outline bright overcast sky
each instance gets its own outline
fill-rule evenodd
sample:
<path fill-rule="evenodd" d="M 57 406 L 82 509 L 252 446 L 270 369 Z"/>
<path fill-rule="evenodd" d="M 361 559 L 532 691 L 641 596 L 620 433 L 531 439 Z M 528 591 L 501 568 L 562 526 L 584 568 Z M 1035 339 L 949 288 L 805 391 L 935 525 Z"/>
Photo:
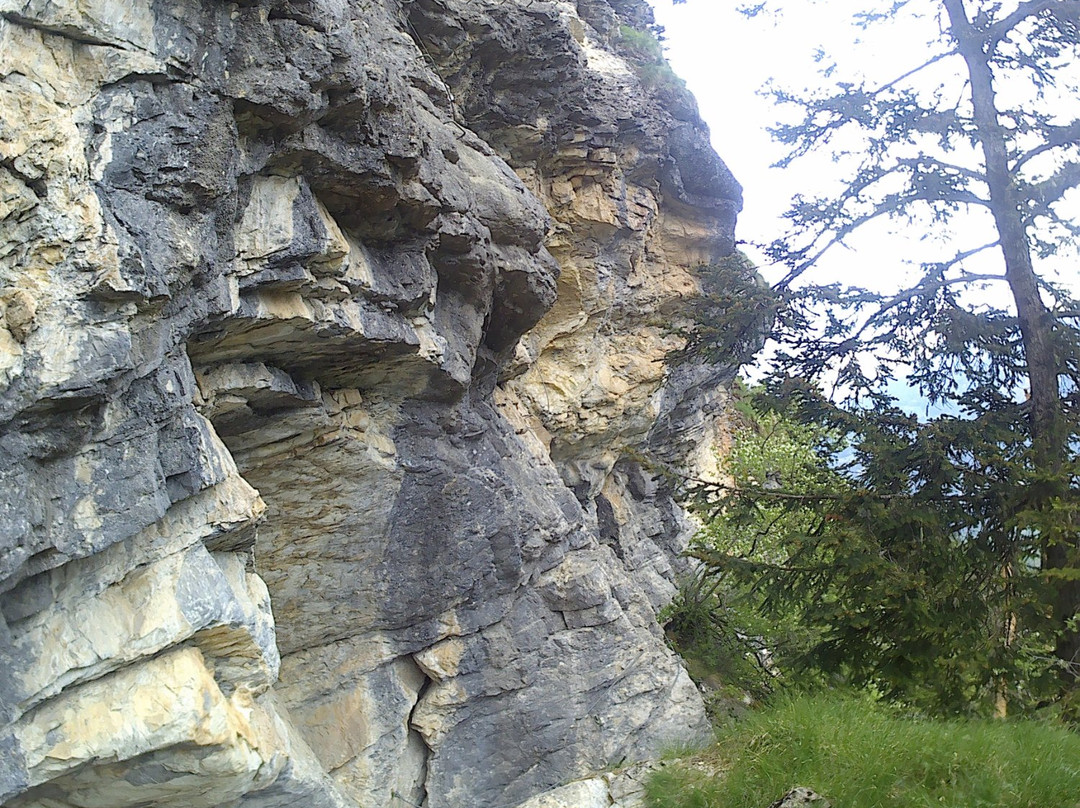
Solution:
<path fill-rule="evenodd" d="M 770 76 L 792 84 L 814 73 L 813 53 L 821 38 L 813 31 L 828 29 L 828 21 L 816 22 L 810 30 L 801 25 L 777 25 L 763 18 L 748 19 L 736 12 L 735 3 L 722 0 L 693 0 L 676 6 L 669 0 L 653 0 L 657 22 L 664 27 L 666 54 L 677 74 L 684 78 L 697 99 L 703 117 L 711 128 L 713 144 L 744 187 L 745 205 L 739 228 L 743 239 L 768 240 L 780 227 L 777 217 L 782 213 L 797 185 L 788 183 L 771 165 L 783 154 L 779 146 L 771 142 L 764 129 L 776 121 L 778 112 L 771 101 L 756 94 Z"/>
<path fill-rule="evenodd" d="M 767 242 L 782 233 L 784 225 L 780 218 L 797 192 L 825 191 L 838 180 L 828 175 L 839 170 L 826 161 L 803 160 L 783 170 L 769 167 L 785 153 L 765 132 L 785 111 L 757 92 L 771 78 L 780 87 L 794 91 L 821 84 L 817 71 L 831 60 L 840 64 L 836 78 L 853 77 L 857 70 L 887 81 L 912 68 L 914 60 L 927 55 L 925 46 L 913 50 L 912 42 L 924 43 L 936 33 L 936 23 L 922 21 L 933 28 L 920 30 L 917 23 L 906 21 L 906 35 L 897 35 L 895 28 L 875 26 L 868 32 L 859 31 L 849 24 L 854 7 L 848 2 L 790 2 L 781 15 L 747 18 L 737 12 L 738 3 L 727 0 L 692 0 L 675 6 L 670 0 L 652 0 L 658 24 L 665 27 L 666 54 L 677 74 L 684 78 L 698 101 L 702 116 L 710 126 L 714 146 L 744 187 L 744 208 L 736 235 L 747 241 Z M 826 61 L 815 62 L 815 52 L 824 51 Z"/>
<path fill-rule="evenodd" d="M 816 71 L 833 60 L 839 67 L 833 80 L 856 77 L 861 73 L 879 81 L 891 81 L 932 55 L 925 44 L 938 33 L 937 20 L 908 18 L 860 31 L 849 23 L 856 5 L 847 0 L 801 0 L 785 3 L 782 16 L 760 15 L 750 20 L 738 13 L 735 0 L 690 0 L 677 6 L 669 0 L 652 0 L 658 24 L 664 26 L 666 54 L 676 72 L 686 80 L 712 133 L 713 145 L 743 185 L 745 202 L 736 236 L 746 241 L 767 242 L 783 233 L 784 224 L 780 217 L 796 193 L 827 192 L 845 172 L 824 159 L 805 159 L 784 170 L 769 168 L 784 152 L 764 131 L 786 113 L 757 92 L 769 78 L 780 87 L 794 91 L 821 84 Z M 853 250 L 832 256 L 822 267 L 824 271 L 867 286 L 867 268 L 892 279 L 905 271 L 900 256 L 931 250 L 923 259 L 947 257 L 941 243 L 896 244 L 881 231 L 849 242 Z M 985 221 L 982 226 L 974 224 L 948 238 L 978 246 L 994 238 Z M 1080 287 L 1080 271 L 1070 259 L 1059 278 Z M 763 273 L 773 281 L 783 272 L 762 266 Z M 946 60 L 947 69 L 960 69 L 959 61 Z M 814 61 L 819 49 L 827 55 L 823 63 Z"/>

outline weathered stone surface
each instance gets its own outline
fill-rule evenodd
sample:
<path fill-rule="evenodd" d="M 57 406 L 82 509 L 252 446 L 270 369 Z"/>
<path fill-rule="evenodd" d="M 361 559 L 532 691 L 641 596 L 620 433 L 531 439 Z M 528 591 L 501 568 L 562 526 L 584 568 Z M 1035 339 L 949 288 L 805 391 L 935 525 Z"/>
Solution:
<path fill-rule="evenodd" d="M 557 788 L 519 804 L 516 808 L 609 808 L 613 804 L 608 786 L 601 778 L 591 778 L 586 780 L 578 781 Z"/>
<path fill-rule="evenodd" d="M 661 765 L 654 762 L 645 762 L 569 783 L 538 795 L 520 804 L 515 808 L 645 808 L 645 787 L 648 777 Z"/>
<path fill-rule="evenodd" d="M 802 806 L 815 806 L 815 808 L 831 808 L 831 802 L 811 789 L 800 786 L 792 789 L 777 801 L 771 804 L 768 808 L 798 808 Z"/>
<path fill-rule="evenodd" d="M 211 555 L 201 543 L 130 572 L 123 579 L 93 594 L 84 588 L 94 574 L 84 563 L 77 577 L 48 576 L 56 583 L 37 597 L 53 599 L 46 607 L 16 624 L 9 655 L 15 671 L 4 693 L 9 713 L 18 716 L 63 689 L 92 679 L 190 639 L 231 671 L 226 681 L 262 692 L 277 678 L 278 655 L 265 585 L 257 576 L 246 573 L 243 559 L 232 553 Z"/>
<path fill-rule="evenodd" d="M 218 687 L 198 649 L 182 648 L 73 690 L 13 726 L 14 759 L 22 764 L 21 784 L 30 790 L 5 805 L 22 806 L 71 804 L 92 808 L 155 805 L 180 805 L 210 808 L 252 795 L 244 804 L 283 806 L 297 804 L 287 800 L 308 795 L 315 805 L 346 805 L 299 740 L 291 737 L 279 716 L 253 700 L 249 690 L 240 689 L 227 699 Z"/>
<path fill-rule="evenodd" d="M 656 626 L 656 613 L 670 597 L 689 523 L 662 483 L 636 460 L 643 451 L 706 472 L 727 368 L 667 368 L 660 359 L 680 342 L 667 325 L 700 287 L 693 269 L 730 252 L 740 189 L 711 149 L 690 98 L 676 86 L 650 88 L 618 50 L 620 25 L 648 26 L 649 8 L 639 0 L 258 0 L 231 5 L 205 0 L 0 0 L 0 666 L 0 803 L 13 806 L 501 806 L 708 730 L 699 696 Z"/>

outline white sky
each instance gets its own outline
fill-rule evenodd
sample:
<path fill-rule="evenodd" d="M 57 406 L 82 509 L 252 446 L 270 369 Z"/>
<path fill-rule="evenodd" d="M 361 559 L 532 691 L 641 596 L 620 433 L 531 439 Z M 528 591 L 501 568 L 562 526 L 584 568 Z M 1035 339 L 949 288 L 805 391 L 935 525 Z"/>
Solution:
<path fill-rule="evenodd" d="M 756 93 L 771 76 L 791 86 L 811 81 L 817 66 L 812 59 L 815 48 L 824 44 L 820 32 L 830 28 L 828 6 L 822 8 L 808 21 L 809 3 L 792 3 L 794 16 L 785 20 L 747 19 L 736 11 L 736 3 L 725 0 L 692 0 L 677 6 L 669 0 L 652 0 L 658 24 L 663 25 L 667 58 L 697 98 L 701 114 L 710 127 L 715 148 L 744 187 L 744 209 L 739 221 L 739 235 L 742 239 L 767 241 L 781 231 L 780 217 L 794 193 L 807 181 L 798 177 L 798 168 L 782 171 L 768 167 L 783 155 L 783 148 L 772 142 L 765 129 L 776 121 L 778 111 L 770 100 Z"/>
<path fill-rule="evenodd" d="M 784 147 L 773 142 L 767 131 L 785 112 L 758 92 L 768 79 L 793 92 L 863 75 L 879 84 L 896 79 L 934 54 L 926 44 L 939 34 L 936 18 L 895 20 L 863 31 L 851 26 L 851 13 L 869 4 L 840 0 L 788 0 L 782 16 L 743 17 L 736 8 L 749 0 L 691 0 L 676 6 L 669 0 L 650 0 L 664 32 L 666 54 L 675 71 L 687 82 L 712 133 L 713 145 L 744 187 L 744 205 L 735 236 L 745 241 L 767 243 L 786 231 L 781 217 L 796 193 L 822 194 L 838 188 L 848 173 L 824 156 L 803 158 L 784 170 L 769 167 L 784 155 Z M 981 211 L 943 235 L 928 238 L 929 228 L 884 223 L 847 241 L 848 250 L 836 250 L 819 263 L 812 280 L 816 282 L 840 281 L 885 291 L 916 270 L 910 260 L 943 260 L 960 251 L 995 240 L 988 213 Z M 1058 256 L 1055 277 L 1080 294 L 1080 262 L 1076 253 Z M 1009 306 L 1009 297 L 1003 283 L 977 293 L 977 301 Z M 891 389 L 915 412 L 926 407 L 917 394 L 897 381 Z M 969 270 L 998 273 L 1002 270 L 1000 253 L 995 249 Z M 774 282 L 784 275 L 784 268 L 765 266 L 760 253 L 745 247 L 767 279 Z M 839 68 L 830 81 L 819 77 L 819 70 L 834 61 Z M 958 71 L 963 63 L 949 58 L 942 63 L 945 70 Z M 952 84 L 949 74 L 933 76 L 934 83 Z M 1069 99 L 1079 96 L 1068 81 Z M 819 49 L 826 54 L 825 61 L 814 60 Z M 1075 190 L 1072 208 L 1080 218 Z M 1080 117 L 1079 102 L 1070 116 Z M 912 4 L 930 9 L 937 4 Z"/>
<path fill-rule="evenodd" d="M 816 73 L 831 60 L 840 65 L 833 80 L 857 77 L 857 71 L 882 82 L 894 79 L 933 54 L 924 44 L 938 34 L 937 20 L 907 18 L 861 31 L 850 24 L 850 15 L 860 7 L 848 0 L 791 0 L 780 17 L 762 14 L 750 20 L 738 13 L 736 0 L 691 0 L 676 6 L 669 0 L 652 0 L 658 23 L 664 26 L 666 54 L 677 74 L 685 79 L 711 129 L 714 146 L 744 187 L 744 206 L 736 236 L 747 241 L 768 242 L 785 231 L 781 215 L 797 192 L 827 192 L 845 173 L 826 159 L 805 158 L 784 170 L 769 167 L 785 153 L 764 131 L 785 112 L 757 92 L 768 79 L 774 79 L 779 87 L 794 91 L 823 82 Z M 839 252 L 822 264 L 822 273 L 862 285 L 875 286 L 874 277 L 894 278 L 905 272 L 903 256 L 915 254 L 925 259 L 949 257 L 956 246 L 973 247 L 994 240 L 986 219 L 946 236 L 950 244 L 911 240 L 911 227 L 897 243 L 882 227 L 850 242 L 851 250 Z M 1063 263 L 1059 277 L 1080 290 L 1080 270 L 1073 259 Z M 762 266 L 763 275 L 773 281 L 784 273 Z M 825 62 L 815 62 L 814 55 L 820 48 L 826 55 Z M 947 59 L 948 69 L 957 70 L 959 63 Z"/>

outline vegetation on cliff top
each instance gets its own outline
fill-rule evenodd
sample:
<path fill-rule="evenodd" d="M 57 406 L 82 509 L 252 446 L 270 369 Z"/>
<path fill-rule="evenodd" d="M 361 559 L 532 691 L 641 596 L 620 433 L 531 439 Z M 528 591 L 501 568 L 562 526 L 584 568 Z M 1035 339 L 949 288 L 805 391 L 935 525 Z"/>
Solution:
<path fill-rule="evenodd" d="M 683 94 L 687 93 L 685 82 L 676 74 L 664 56 L 662 44 L 656 32 L 649 30 L 644 30 L 625 25 L 619 25 L 617 45 L 628 59 L 644 85 L 661 95 L 675 92 Z"/>

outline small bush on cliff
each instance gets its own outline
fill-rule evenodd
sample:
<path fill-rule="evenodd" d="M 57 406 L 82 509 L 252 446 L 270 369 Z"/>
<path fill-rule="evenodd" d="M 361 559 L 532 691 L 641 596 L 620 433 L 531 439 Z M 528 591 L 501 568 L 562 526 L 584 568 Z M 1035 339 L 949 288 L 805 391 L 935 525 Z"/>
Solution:
<path fill-rule="evenodd" d="M 739 597 L 715 578 L 698 573 L 684 579 L 674 601 L 659 615 L 670 643 L 683 660 L 691 676 L 704 691 L 707 711 L 715 723 L 740 712 L 746 701 L 764 698 L 773 691 L 774 669 L 765 635 L 754 631 L 760 628 L 761 618 L 747 611 Z"/>
<path fill-rule="evenodd" d="M 619 45 L 628 58 L 637 63 L 658 63 L 664 60 L 662 44 L 652 31 L 638 29 L 625 25 L 619 25 Z"/>
<path fill-rule="evenodd" d="M 765 808 L 796 784 L 809 787 L 829 799 L 835 808 L 907 808 L 932 805 L 947 808 L 1045 808 L 1075 805 L 1080 789 L 1080 736 L 1065 729 L 1033 721 L 1010 722 L 918 719 L 903 715 L 869 698 L 831 694 L 785 698 L 737 723 L 721 728 L 717 744 L 702 755 L 697 768 L 676 763 L 655 774 L 648 785 L 647 803 L 650 808 Z M 718 776 L 706 776 L 702 771 L 722 771 Z"/>
<path fill-rule="evenodd" d="M 663 54 L 663 47 L 656 34 L 651 31 L 638 29 L 622 24 L 619 28 L 619 47 L 630 62 L 645 86 L 660 93 L 667 91 L 685 92 L 685 82 L 675 74 Z"/>

